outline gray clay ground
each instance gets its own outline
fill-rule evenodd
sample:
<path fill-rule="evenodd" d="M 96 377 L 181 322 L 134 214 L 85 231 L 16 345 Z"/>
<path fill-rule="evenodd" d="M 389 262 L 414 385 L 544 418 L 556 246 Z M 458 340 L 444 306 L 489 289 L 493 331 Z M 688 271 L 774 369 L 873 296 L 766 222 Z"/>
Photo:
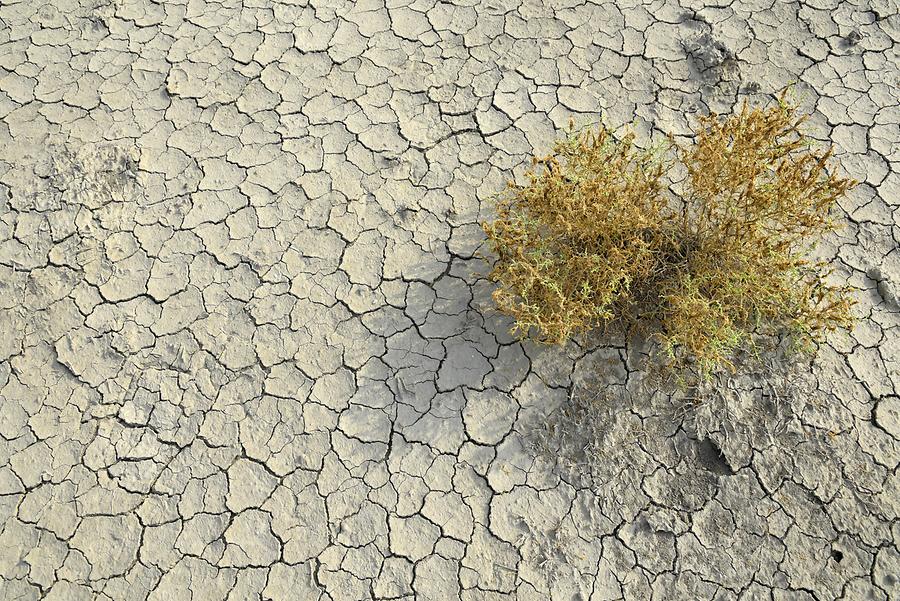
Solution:
<path fill-rule="evenodd" d="M 900 249 L 900 51 L 900 18 L 895 0 L 724 1 L 408 0 L 1 0 L 0 21 L 0 598 L 6 600 L 347 600 L 900 599 Z M 852 333 L 832 336 L 813 365 L 783 366 L 709 388 L 698 405 L 643 387 L 640 344 L 602 342 L 546 350 L 510 339 L 507 321 L 491 312 L 478 221 L 489 216 L 490 198 L 573 117 L 583 126 L 604 116 L 615 127 L 637 118 L 639 132 L 690 134 L 688 114 L 729 109 L 739 96 L 762 102 L 792 80 L 817 138 L 834 140 L 844 169 L 864 183 L 842 202 L 849 226 L 820 249 L 857 290 L 859 323 Z"/>

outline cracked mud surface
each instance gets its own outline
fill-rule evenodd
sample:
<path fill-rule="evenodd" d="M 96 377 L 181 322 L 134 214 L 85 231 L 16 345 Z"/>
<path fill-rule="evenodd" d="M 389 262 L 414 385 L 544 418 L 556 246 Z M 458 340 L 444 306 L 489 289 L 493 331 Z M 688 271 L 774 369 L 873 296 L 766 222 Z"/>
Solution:
<path fill-rule="evenodd" d="M 12 0 L 0 5 L 0 599 L 329 600 L 900 599 L 900 226 L 900 20 L 896 2 L 740 0 L 734 2 L 650 1 L 221 0 Z M 684 403 L 642 385 L 640 344 L 607 341 L 549 350 L 511 340 L 507 321 L 491 312 L 478 221 L 489 217 L 490 198 L 569 122 L 592 123 L 601 111 L 613 127 L 638 118 L 640 130 L 690 135 L 687 113 L 729 110 L 737 97 L 763 100 L 793 80 L 815 137 L 834 140 L 842 166 L 862 183 L 842 204 L 849 226 L 818 249 L 857 290 L 859 322 L 853 332 L 833 335 L 812 364 L 769 370 L 715 387 L 701 404 Z"/>

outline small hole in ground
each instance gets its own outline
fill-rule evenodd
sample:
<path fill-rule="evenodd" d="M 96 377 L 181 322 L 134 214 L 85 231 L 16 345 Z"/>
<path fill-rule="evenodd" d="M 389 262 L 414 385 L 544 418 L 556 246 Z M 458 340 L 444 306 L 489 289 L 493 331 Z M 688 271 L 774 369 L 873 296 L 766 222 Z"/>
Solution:
<path fill-rule="evenodd" d="M 734 471 L 727 461 L 720 447 L 714 441 L 709 438 L 705 438 L 699 443 L 698 456 L 701 465 L 706 469 L 714 474 L 727 476 L 734 475 Z"/>
<path fill-rule="evenodd" d="M 835 562 L 839 563 L 843 560 L 844 554 L 840 551 L 836 549 L 832 549 L 831 553 L 831 557 L 835 560 Z"/>

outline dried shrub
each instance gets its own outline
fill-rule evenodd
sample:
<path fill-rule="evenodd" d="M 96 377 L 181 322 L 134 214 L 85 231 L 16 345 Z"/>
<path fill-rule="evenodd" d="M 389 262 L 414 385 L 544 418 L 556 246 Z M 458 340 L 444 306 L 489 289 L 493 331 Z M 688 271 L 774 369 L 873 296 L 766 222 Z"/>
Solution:
<path fill-rule="evenodd" d="M 832 214 L 836 200 L 857 182 L 836 176 L 829 165 L 832 149 L 816 150 L 800 129 L 805 119 L 782 93 L 776 106 L 751 109 L 746 102 L 737 114 L 701 116 L 695 142 L 683 147 L 672 140 L 648 150 L 637 149 L 631 133 L 618 140 L 604 127 L 571 135 L 557 142 L 548 156 L 533 159 L 526 186 L 511 183 L 497 202 L 497 219 L 483 225 L 496 259 L 490 278 L 499 284 L 493 296 L 499 310 L 515 318 L 514 332 L 522 336 L 532 333 L 542 342 L 561 343 L 596 327 L 617 324 L 652 335 L 661 342 L 670 366 L 697 368 L 703 375 L 723 366 L 733 367 L 732 358 L 737 348 L 753 347 L 759 338 L 786 335 L 799 346 L 807 348 L 826 331 L 849 325 L 851 303 L 845 288 L 827 284 L 828 264 L 806 258 L 817 239 L 837 227 Z M 666 182 L 678 162 L 688 173 L 675 196 L 667 192 Z"/>

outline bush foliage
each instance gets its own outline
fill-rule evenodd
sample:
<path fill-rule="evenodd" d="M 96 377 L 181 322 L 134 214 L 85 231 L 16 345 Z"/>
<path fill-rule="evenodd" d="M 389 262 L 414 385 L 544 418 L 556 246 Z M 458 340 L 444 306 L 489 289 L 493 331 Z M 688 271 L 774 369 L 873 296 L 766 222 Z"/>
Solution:
<path fill-rule="evenodd" d="M 826 284 L 829 268 L 825 262 L 806 259 L 816 240 L 837 226 L 831 212 L 838 198 L 857 182 L 833 175 L 830 149 L 816 150 L 800 129 L 805 119 L 782 93 L 776 106 L 752 109 L 745 103 L 739 112 L 725 118 L 714 114 L 700 118 L 697 134 L 691 145 L 679 145 L 672 139 L 648 150 L 637 149 L 631 132 L 618 140 L 606 127 L 571 134 L 556 143 L 550 155 L 534 159 L 525 186 L 511 183 L 498 200 L 496 221 L 483 224 L 496 260 L 490 278 L 499 284 L 493 296 L 499 310 L 515 318 L 514 331 L 522 336 L 532 333 L 542 342 L 561 343 L 592 328 L 618 323 L 660 339 L 672 365 L 697 367 L 703 373 L 731 364 L 735 351 L 765 336 L 788 334 L 790 339 L 807 347 L 826 331 L 850 324 L 850 302 L 846 288 Z M 671 173 L 678 164 L 687 176 L 670 190 Z"/>

